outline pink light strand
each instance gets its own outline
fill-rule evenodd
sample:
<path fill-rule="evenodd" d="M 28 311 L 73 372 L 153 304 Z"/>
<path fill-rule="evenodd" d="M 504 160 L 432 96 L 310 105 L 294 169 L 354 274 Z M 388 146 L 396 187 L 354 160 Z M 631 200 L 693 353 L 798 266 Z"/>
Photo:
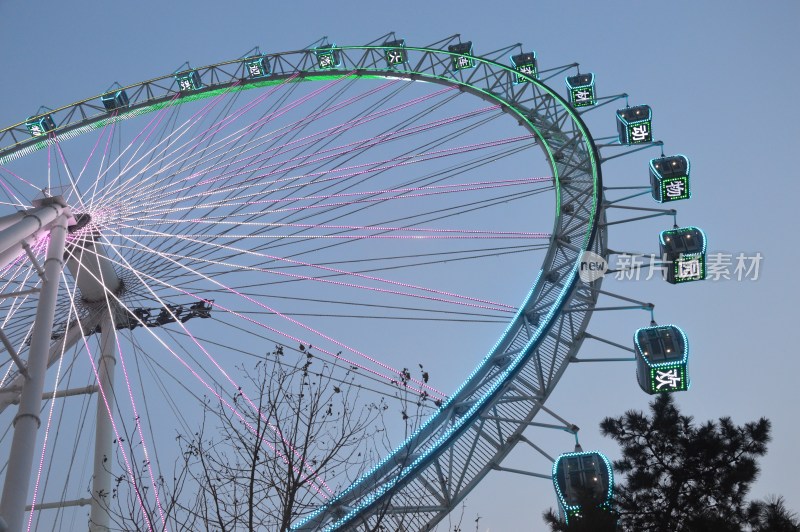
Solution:
<path fill-rule="evenodd" d="M 126 170 L 131 160 L 137 155 L 139 150 L 147 141 L 166 115 L 169 106 L 166 106 L 158 111 L 154 117 L 148 122 L 117 158 L 118 159 L 131 147 L 133 146 L 142 135 L 148 132 L 144 140 L 139 145 L 134 152 L 126 165 L 114 180 L 104 186 L 104 188 L 108 188 L 119 180 Z M 99 194 L 95 186 L 91 199 L 90 208 L 92 207 Z M 111 163 L 105 172 L 101 172 L 97 177 L 95 184 L 99 183 L 100 179 L 106 174 L 111 167 L 113 163 Z M 174 102 L 179 96 L 177 93 L 169 102 Z M 103 188 L 99 191 L 101 192 L 100 200 L 104 199 Z M 106 146 L 106 154 L 109 149 L 110 137 Z"/>
<path fill-rule="evenodd" d="M 317 95 L 341 82 L 341 81 L 347 77 L 342 77 L 327 84 L 315 90 L 278 111 L 273 112 L 257 121 L 254 125 L 269 122 L 311 99 Z M 247 133 L 245 132 L 242 136 Z"/>
<path fill-rule="evenodd" d="M 199 146 L 204 138 L 212 129 L 216 128 L 213 134 L 215 134 L 224 128 L 227 122 L 231 122 L 247 111 L 271 95 L 279 87 L 274 87 L 258 97 L 233 113 L 225 117 L 222 121 L 212 124 L 204 131 L 189 140 L 168 154 L 163 154 L 159 160 L 166 159 L 180 149 L 184 148 L 192 142 L 197 141 L 189 150 L 193 150 Z M 191 158 L 192 154 L 191 152 L 184 157 L 175 159 L 168 165 L 159 172 L 160 173 L 179 163 L 185 162 Z M 153 164 L 151 161 L 143 170 L 136 173 L 135 175 L 139 175 Z M 196 122 L 208 115 L 207 111 L 197 118 Z M 299 74 L 295 74 L 284 82 L 288 82 L 294 78 Z M 243 131 L 238 138 L 242 138 L 247 132 Z M 236 142 L 236 137 L 234 140 L 228 142 Z"/>
<path fill-rule="evenodd" d="M 144 140 L 134 152 L 128 162 L 116 178 L 112 182 L 105 185 L 102 193 L 101 200 L 107 196 L 110 190 L 110 186 L 117 182 L 127 171 L 130 166 L 133 159 L 142 147 L 149 139 L 165 116 L 169 105 L 167 105 L 157 113 L 158 120 L 151 129 L 150 126 L 156 118 L 151 120 L 145 128 L 133 140 L 123 152 L 127 151 L 149 127 L 150 131 L 147 135 Z M 227 88 L 223 93 L 213 98 L 203 107 L 190 117 L 184 124 L 199 120 L 208 114 L 217 105 L 222 101 L 224 96 L 234 87 L 238 85 L 241 81 L 237 81 L 232 86 Z M 137 173 L 128 179 L 122 186 L 124 186 L 136 177 Z M 180 97 L 177 92 L 174 97 L 170 100 L 170 104 Z M 140 157 L 135 164 L 142 160 Z M 96 191 L 93 197 L 93 201 L 96 196 Z M 167 145 L 166 150 L 172 142 Z M 178 137 L 183 136 L 183 132 Z M 178 128 L 174 133 L 181 129 Z M 171 135 L 166 138 L 173 136 Z"/>
<path fill-rule="evenodd" d="M 251 406 L 268 425 L 272 429 L 281 437 L 282 441 L 287 444 L 298 458 L 305 463 L 306 469 L 312 472 L 320 483 L 331 493 L 333 493 L 329 486 L 324 481 L 296 450 L 292 444 L 281 435 L 279 430 L 266 419 L 261 411 L 256 406 L 243 390 L 228 374 L 220 365 L 216 360 L 186 328 L 182 326 L 185 332 L 194 342 L 214 365 L 217 369 L 229 382 L 248 402 Z M 288 459 L 277 449 L 269 442 L 259 435 L 249 422 L 246 421 L 238 410 L 233 407 L 226 401 L 191 368 L 186 361 L 154 335 L 153 336 L 177 359 L 221 401 L 233 412 L 237 415 L 241 421 L 279 456 L 288 464 Z M 141 281 L 140 273 L 128 265 L 124 266 L 130 269 Z M 315 484 L 314 486 L 317 492 L 322 496 L 327 499 L 327 495 L 321 492 Z M 148 288 L 156 299 L 163 304 L 163 302 L 148 286 Z M 207 303 L 207 301 L 191 294 L 194 298 Z M 294 472 L 300 471 L 293 465 Z M 144 325 L 139 318 L 136 319 L 143 325 Z M 303 480 L 310 477 L 306 475 Z M 172 287 L 173 289 L 180 290 L 176 287 Z"/>
<path fill-rule="evenodd" d="M 28 185 L 37 190 L 39 190 L 39 188 L 31 182 L 21 177 L 6 167 L 4 166 L 0 166 L 0 168 L 11 175 L 16 178 L 20 181 Z"/>
<path fill-rule="evenodd" d="M 259 222 L 228 222 L 209 219 L 203 219 L 162 220 L 158 223 L 185 223 L 225 225 L 269 227 L 285 227 L 311 229 L 340 229 L 356 231 L 416 232 L 427 233 L 451 233 L 467 235 L 508 235 L 516 237 L 543 238 L 549 238 L 551 234 L 542 232 L 504 231 L 460 229 L 405 227 L 369 226 L 326 224 L 315 224 Z M 275 238 L 270 235 L 220 235 L 205 233 L 195 235 L 182 235 L 193 237 L 201 237 L 205 236 L 215 238 L 227 237 L 236 238 L 264 238 Z M 351 238 L 358 239 L 368 237 L 376 237 L 381 235 L 357 235 L 343 238 Z M 277 238 L 285 238 L 288 236 L 280 236 Z M 407 238 L 419 238 L 409 236 Z"/>
<path fill-rule="evenodd" d="M 76 187 L 94 156 L 95 152 L 107 130 L 108 130 L 109 122 L 107 122 L 103 127 L 89 155 L 86 159 L 81 169 L 75 182 Z M 113 121 L 109 123 L 111 126 L 106 143 L 106 151 L 108 148 L 108 142 L 113 135 L 114 127 L 117 123 Z M 115 110 L 112 116 L 116 118 L 118 112 Z"/>
<path fill-rule="evenodd" d="M 110 147 L 113 136 L 115 124 L 113 124 L 112 129 L 107 137 L 105 146 L 98 170 L 98 175 L 93 184 L 92 188 L 91 201 L 93 202 L 97 192 L 97 188 L 100 181 L 100 175 L 104 173 L 102 169 L 105 161 L 110 152 Z"/>
<path fill-rule="evenodd" d="M 368 122 L 398 111 L 404 108 L 421 102 L 445 92 L 453 89 L 449 87 L 426 96 L 417 98 L 398 106 L 349 121 L 344 123 L 290 142 L 264 151 L 253 155 L 247 158 L 255 158 L 255 160 L 236 168 L 230 173 L 221 174 L 219 177 L 225 177 L 232 178 L 249 172 L 244 172 L 249 167 L 262 162 L 262 166 L 258 167 L 263 169 L 263 163 L 270 160 L 274 155 L 265 155 L 271 152 L 275 151 L 276 153 L 293 151 L 316 142 L 315 138 L 320 136 L 327 135 L 337 131 L 347 131 Z M 210 171 L 216 168 L 216 165 L 205 169 L 187 176 L 155 190 L 157 192 L 164 190 L 183 182 L 205 175 Z M 289 130 L 281 134 L 281 137 L 302 126 L 307 119 L 305 118 L 295 122 Z M 336 106 L 332 106 L 335 108 L 330 108 L 321 113 L 320 117 L 325 116 L 337 110 Z M 362 144 L 371 139 L 365 139 L 344 145 L 345 147 L 355 144 Z M 405 130 L 401 130 L 401 132 L 391 132 L 384 134 L 378 137 L 394 136 Z M 325 150 L 317 153 L 324 153 L 342 148 L 342 146 Z M 182 188 L 177 190 L 171 192 L 174 194 L 186 189 Z M 300 144 L 289 149 L 286 148 L 300 142 Z M 408 131 L 421 127 L 417 126 L 414 128 L 409 128 Z M 309 156 L 301 156 L 290 161 Z M 372 145 L 361 148 L 366 149 Z M 282 164 L 284 164 L 289 161 L 283 161 Z M 481 110 L 477 112 L 483 112 L 486 110 Z M 496 108 L 499 106 L 494 106 L 491 108 Z"/>
<path fill-rule="evenodd" d="M 450 297 L 458 297 L 464 299 L 470 299 L 480 302 L 485 302 L 493 306 L 450 300 L 448 299 L 374 287 L 345 282 L 278 271 L 249 266 L 244 268 L 253 271 L 298 279 L 325 283 L 344 287 L 361 289 L 384 293 L 433 301 L 499 312 L 512 312 L 517 310 L 512 306 L 455 294 Z M 220 244 L 215 244 L 189 239 L 185 239 L 191 242 L 201 243 L 220 248 L 265 258 L 272 258 L 276 260 L 289 260 Z M 184 258 L 225 266 L 236 266 L 238 265 L 217 261 L 210 261 L 196 257 L 187 257 L 176 254 L 151 250 L 155 253 L 172 261 L 171 257 Z M 420 290 L 436 293 L 434 289 L 419 287 Z M 309 264 L 309 266 L 321 268 L 323 267 Z M 388 283 L 398 283 L 393 281 L 384 280 Z M 350 273 L 349 275 L 359 276 L 360 274 Z M 156 234 L 160 233 L 150 232 Z"/>
<path fill-rule="evenodd" d="M 168 254 L 154 250 L 118 232 L 111 230 L 117 235 L 138 245 L 148 251 L 164 258 L 184 269 L 202 278 L 223 289 L 239 296 L 307 330 L 329 340 L 336 345 L 361 356 L 366 359 L 391 372 L 403 376 L 402 372 L 374 359 L 363 353 L 338 341 L 331 339 L 325 335 L 265 305 L 254 300 L 230 287 L 208 277 L 203 274 L 173 260 Z M 349 364 L 363 369 L 390 382 L 395 382 L 396 380 L 364 366 L 348 360 L 322 348 L 317 348 L 322 352 Z M 304 342 L 298 338 L 246 317 L 222 307 L 215 302 L 215 305 L 249 321 L 292 340 Z M 151 277 L 143 272 L 137 272 L 161 284 L 190 296 L 200 301 L 207 301 L 180 288 Z M 423 387 L 433 391 L 442 397 L 446 397 L 444 393 L 423 383 Z M 413 391 L 422 394 L 421 390 L 409 387 Z"/>
<path fill-rule="evenodd" d="M 94 374 L 100 395 L 102 399 L 116 438 L 117 444 L 122 454 L 130 480 L 149 530 L 153 532 L 153 526 L 149 518 L 148 513 L 134 475 L 133 470 L 123 444 L 123 440 L 120 436 L 106 393 L 101 384 L 100 376 L 86 338 L 82 334 L 82 339 Z"/>
<path fill-rule="evenodd" d="M 355 96 L 328 108 L 314 116 L 314 118 L 319 118 L 323 117 L 349 105 L 350 103 L 380 90 L 397 82 L 399 80 L 393 80 L 367 92 L 367 93 Z M 240 134 L 229 140 L 216 149 L 217 150 L 241 139 L 247 134 L 258 128 L 266 118 L 262 118 L 242 129 Z M 290 128 L 281 134 L 278 139 L 297 129 L 307 123 L 313 117 L 309 116 L 296 121 L 275 131 L 274 134 L 283 129 Z M 288 146 L 299 141 L 294 141 L 262 151 L 247 158 L 256 158 L 256 161 L 250 163 L 239 168 L 233 171 L 240 170 L 258 162 L 258 157 L 272 151 L 282 151 Z M 192 179 L 198 175 L 203 175 L 208 169 L 202 171 L 176 181 L 155 190 L 157 192 L 164 189 L 186 180 Z M 219 154 L 211 158 L 223 157 L 232 151 L 228 150 Z M 218 167 L 218 163 L 209 168 L 212 169 Z M 311 136 L 316 136 L 322 134 L 322 131 Z M 263 137 L 258 140 L 264 141 L 260 145 L 266 142 Z M 288 81 L 299 75 L 295 74 Z M 268 140 L 270 135 L 265 135 Z M 270 96 L 271 92 L 265 95 Z M 336 128 L 328 128 L 331 130 Z"/>
<path fill-rule="evenodd" d="M 341 175 L 326 177 L 312 182 L 315 184 L 346 179 L 357 176 L 393 169 L 472 151 L 490 148 L 530 138 L 530 136 L 523 136 L 445 149 L 427 153 L 364 163 L 330 170 L 326 170 L 260 183 L 266 185 L 287 181 L 295 181 L 302 178 L 325 176 L 329 174 L 352 170 L 359 170 Z M 224 188 L 200 193 L 194 196 L 183 196 L 181 200 L 235 190 L 230 188 Z M 246 179 L 242 183 L 255 181 L 278 173 L 282 173 L 289 170 L 283 169 L 273 171 Z M 292 188 L 305 187 L 306 183 L 294 184 L 270 190 L 271 193 Z M 147 206 L 151 208 L 159 204 L 174 203 L 174 199 L 157 202 L 150 202 Z M 212 179 L 202 184 L 209 184 L 219 179 Z M 186 210 L 187 208 L 178 209 L 174 208 L 169 211 Z M 249 187 L 242 185 L 236 188 L 243 189 Z M 188 209 L 196 208 L 199 206 L 192 206 Z M 376 167 L 374 165 L 386 165 Z"/>
<path fill-rule="evenodd" d="M 72 192 L 75 192 L 76 197 L 83 208 L 83 203 L 81 198 L 78 192 L 75 182 L 74 182 L 65 157 L 61 148 L 59 142 L 55 133 L 53 133 L 53 139 L 65 171 Z"/>
<path fill-rule="evenodd" d="M 140 419 L 137 409 L 131 384 L 124 359 L 121 346 L 118 335 L 112 333 L 115 337 L 115 341 L 128 392 L 138 434 L 141 441 L 144 455 L 147 462 L 147 467 L 151 483 L 153 487 L 157 505 L 162 525 L 166 530 L 166 524 L 164 512 L 160 499 L 157 482 L 153 474 L 152 466 L 147 449 L 146 443 L 146 439 L 141 426 Z"/>
<path fill-rule="evenodd" d="M 242 182 L 248 182 L 281 173 L 285 173 L 308 165 L 317 164 L 327 160 L 334 159 L 353 152 L 370 148 L 396 138 L 387 134 L 379 136 L 372 142 L 365 146 L 361 144 L 363 140 L 344 145 L 344 147 L 358 146 L 341 152 L 329 153 L 324 156 L 287 167 L 283 167 L 269 172 L 248 178 Z M 293 177 L 287 179 L 296 179 L 303 177 L 311 177 L 372 165 L 418 158 L 451 151 L 462 152 L 458 150 L 469 151 L 485 147 L 480 144 L 476 144 L 430 152 L 410 155 L 333 169 Z M 433 123 L 416 126 L 407 131 L 395 132 L 401 137 L 416 133 L 462 119 L 461 115 Z M 281 161 L 262 167 L 262 169 L 284 165 L 291 162 L 295 162 L 304 157 L 297 157 L 285 161 Z M 218 176 L 211 179 L 200 182 L 196 185 L 205 185 L 219 181 L 229 176 Z M 508 143 L 524 138 L 530 138 L 530 136 L 504 139 Z M 329 152 L 337 147 L 319 152 L 318 154 Z M 493 147 L 493 144 L 486 143 L 486 147 Z M 277 183 L 288 178 L 273 181 Z M 272 181 L 265 184 L 272 184 Z"/>
<path fill-rule="evenodd" d="M 386 198 L 375 198 L 343 202 L 339 202 L 275 209 L 261 210 L 260 214 L 269 214 L 321 208 L 345 206 L 354 204 L 379 202 L 392 200 L 409 199 L 461 192 L 468 192 L 512 186 L 525 183 L 518 183 L 516 179 L 488 184 L 476 184 L 442 185 L 423 187 L 415 187 L 379 190 L 363 192 L 346 193 L 300 197 L 281 198 L 243 202 L 208 203 L 187 207 L 176 207 L 170 210 L 151 210 L 152 214 L 128 219 L 132 221 L 163 220 L 160 215 L 177 211 L 228 206 L 259 205 L 297 201 L 323 199 L 369 195 L 385 194 L 397 192 L 408 192 L 416 190 L 437 190 L 437 191 L 418 194 L 408 194 Z M 316 183 L 340 179 L 339 176 L 320 180 Z M 449 190 L 439 191 L 437 189 L 456 187 L 463 187 L 457 190 Z M 534 182 L 548 181 L 552 178 L 533 178 L 539 180 Z M 251 215 L 253 213 L 245 213 L 238 216 Z M 141 211 L 132 211 L 133 215 Z"/>
<path fill-rule="evenodd" d="M 139 135 L 131 141 L 123 152 L 126 152 L 137 140 L 141 134 L 149 128 L 150 130 L 145 138 L 133 153 L 123 169 L 119 173 L 110 183 L 107 183 L 101 191 L 101 200 L 105 198 L 109 193 L 111 185 L 115 184 L 128 170 L 132 164 L 138 164 L 143 158 L 133 161 L 142 146 L 144 146 L 160 124 L 170 106 L 168 105 L 159 111 L 157 117 L 158 119 L 151 129 L 150 125 L 154 123 L 152 119 Z M 238 80 L 222 94 L 213 98 L 204 106 L 187 119 L 182 126 L 173 131 L 167 138 L 168 140 L 174 134 L 178 132 L 188 123 L 199 120 L 208 114 L 218 103 L 222 101 L 223 96 L 239 83 Z M 137 173 L 130 177 L 122 186 L 124 186 L 136 177 Z M 164 139 L 151 149 L 148 153 L 153 151 L 166 140 Z M 179 98 L 179 94 L 177 94 L 170 100 L 170 104 Z M 178 140 L 168 143 L 164 150 L 168 149 L 171 144 Z M 178 139 L 184 134 L 180 133 L 177 137 Z M 96 191 L 92 198 L 96 197 Z M 116 158 L 119 159 L 122 154 Z M 145 167 L 150 166 L 152 162 Z"/>

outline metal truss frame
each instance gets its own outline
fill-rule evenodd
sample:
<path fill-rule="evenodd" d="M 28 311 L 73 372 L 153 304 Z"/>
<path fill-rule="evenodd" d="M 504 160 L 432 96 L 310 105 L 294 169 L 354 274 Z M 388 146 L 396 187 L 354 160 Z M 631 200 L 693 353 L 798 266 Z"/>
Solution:
<path fill-rule="evenodd" d="M 360 78 L 399 78 L 453 86 L 497 105 L 533 134 L 552 168 L 556 197 L 553 237 L 536 282 L 503 335 L 468 378 L 422 427 L 355 483 L 293 527 L 302 530 L 341 529 L 376 530 L 381 524 L 391 529 L 431 530 L 492 470 L 502 469 L 499 465 L 520 441 L 535 445 L 522 434 L 528 427 L 544 424 L 532 421 L 544 408 L 544 404 L 581 345 L 599 293 L 601 278 L 587 285 L 578 279 L 579 260 L 585 250 L 607 257 L 607 233 L 599 152 L 579 114 L 558 94 L 541 81 L 524 75 L 522 84 L 514 68 L 474 55 L 473 68 L 455 69 L 454 52 L 401 46 L 322 46 L 312 49 L 262 55 L 271 65 L 268 77 L 248 78 L 247 59 L 242 58 L 194 69 L 201 83 L 197 90 L 181 91 L 173 74 L 123 87 L 129 103 L 115 111 L 107 111 L 98 96 L 44 113 L 32 119 L 51 118 L 54 126 L 46 135 L 32 137 L 24 121 L 0 131 L 0 164 L 113 122 L 228 91 L 261 87 L 282 83 L 345 77 Z M 0 392 L 0 410 L 15 399 L 21 374 Z M 335 51 L 339 60 L 333 69 L 322 69 L 316 53 L 320 49 Z M 50 348 L 50 357 L 80 336 L 70 329 Z M 404 63 L 390 65 L 385 54 L 392 50 L 404 53 Z"/>

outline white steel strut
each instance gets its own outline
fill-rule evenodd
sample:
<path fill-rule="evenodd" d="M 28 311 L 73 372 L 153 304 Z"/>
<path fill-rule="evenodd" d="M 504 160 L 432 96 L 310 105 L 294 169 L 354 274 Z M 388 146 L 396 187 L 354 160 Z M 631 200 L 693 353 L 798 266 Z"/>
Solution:
<path fill-rule="evenodd" d="M 0 232 L 0 254 L 11 250 L 9 262 L 23 253 L 22 243 L 40 230 L 49 228 L 50 237 L 44 267 L 44 276 L 38 302 L 27 364 L 28 377 L 23 381 L 19 410 L 14 419 L 14 432 L 0 507 L 0 513 L 10 531 L 16 532 L 22 529 L 31 474 L 37 432 L 41 424 L 39 416 L 54 318 L 56 300 L 62 270 L 68 223 L 74 220 L 61 197 L 51 197 L 39 201 L 40 205 L 24 214 L 21 219 Z"/>
<path fill-rule="evenodd" d="M 116 364 L 116 333 L 111 310 L 117 307 L 108 294 L 118 294 L 122 288 L 122 282 L 115 272 L 98 234 L 85 227 L 90 220 L 86 214 L 75 218 L 60 196 L 36 200 L 32 209 L 0 218 L 0 269 L 26 253 L 43 276 L 28 358 L 9 390 L 2 397 L 2 408 L 19 399 L 19 409 L 14 421 L 14 434 L 0 507 L 0 532 L 22 530 L 29 490 L 37 431 L 41 424 L 39 417 L 45 373 L 63 349 L 75 343 L 85 332 L 80 324 L 66 331 L 63 337 L 51 345 L 56 300 L 62 271 L 65 265 L 74 279 L 83 302 L 94 309 L 89 318 L 91 328 L 99 323 L 101 331 L 100 351 L 98 361 L 98 394 L 93 481 L 90 501 L 77 501 L 91 504 L 90 531 L 109 531 L 108 505 L 112 478 L 110 457 L 113 451 L 113 428 L 109 410 L 114 404 L 114 368 Z M 29 247 L 45 233 L 49 233 L 49 242 L 43 271 L 35 261 Z M 60 507 L 70 503 L 62 502 L 47 506 Z M 94 386 L 87 394 L 96 391 Z"/>

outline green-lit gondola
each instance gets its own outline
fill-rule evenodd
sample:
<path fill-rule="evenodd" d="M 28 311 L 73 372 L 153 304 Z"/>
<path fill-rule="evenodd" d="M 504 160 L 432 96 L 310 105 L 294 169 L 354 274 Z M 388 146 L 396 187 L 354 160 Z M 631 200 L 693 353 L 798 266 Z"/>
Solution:
<path fill-rule="evenodd" d="M 637 366 L 637 379 L 642 390 L 649 394 L 667 392 L 684 391 L 688 389 L 690 385 L 687 368 L 689 349 L 688 340 L 684 332 L 675 325 L 663 325 L 638 329 L 634 335 L 634 348 Z"/>
<path fill-rule="evenodd" d="M 579 445 L 574 452 L 566 453 L 559 456 L 553 465 L 552 476 L 557 497 L 565 519 L 568 523 L 569 518 L 579 515 L 585 505 L 589 504 L 606 509 L 611 509 L 613 490 L 613 472 L 608 458 L 598 451 L 583 452 Z"/>

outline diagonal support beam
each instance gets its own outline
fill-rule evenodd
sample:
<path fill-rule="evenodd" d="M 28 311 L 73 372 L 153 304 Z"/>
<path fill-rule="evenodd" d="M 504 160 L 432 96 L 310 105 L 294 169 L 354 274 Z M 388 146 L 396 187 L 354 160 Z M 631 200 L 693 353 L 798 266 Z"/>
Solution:
<path fill-rule="evenodd" d="M 19 373 L 23 375 L 27 380 L 30 380 L 30 376 L 24 363 L 20 358 L 18 354 L 6 335 L 2 329 L 0 329 L 0 340 L 15 363 L 19 369 Z"/>

